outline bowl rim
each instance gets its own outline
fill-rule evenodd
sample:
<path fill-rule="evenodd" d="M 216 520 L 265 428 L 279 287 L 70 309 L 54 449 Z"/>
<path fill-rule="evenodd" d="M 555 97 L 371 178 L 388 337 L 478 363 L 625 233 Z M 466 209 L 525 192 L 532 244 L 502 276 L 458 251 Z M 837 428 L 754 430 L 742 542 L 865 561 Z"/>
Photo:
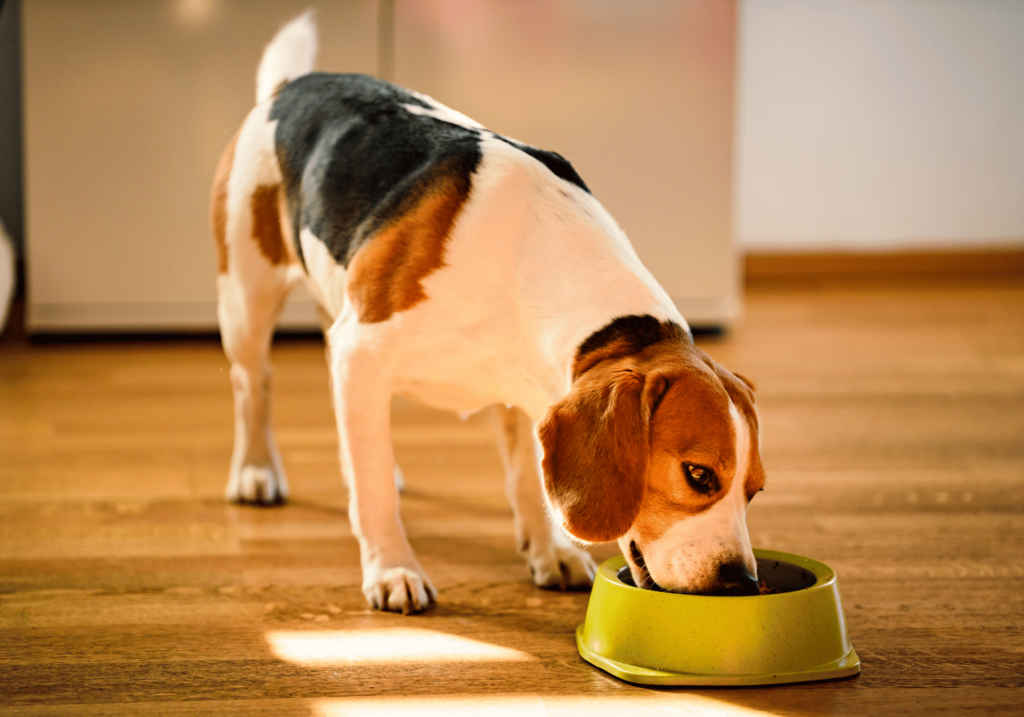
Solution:
<path fill-rule="evenodd" d="M 727 601 L 765 599 L 783 599 L 788 595 L 798 595 L 813 591 L 830 589 L 836 582 L 836 572 L 825 563 L 804 556 L 775 550 L 753 548 L 755 559 L 759 559 L 787 563 L 803 568 L 813 574 L 816 579 L 815 583 L 802 589 L 781 593 L 746 596 L 736 596 L 706 595 L 649 590 L 622 582 L 617 575 L 619 570 L 627 565 L 626 557 L 621 554 L 608 559 L 599 566 L 598 575 L 620 589 L 634 591 L 644 595 L 658 595 L 678 598 L 699 599 L 703 601 Z"/>

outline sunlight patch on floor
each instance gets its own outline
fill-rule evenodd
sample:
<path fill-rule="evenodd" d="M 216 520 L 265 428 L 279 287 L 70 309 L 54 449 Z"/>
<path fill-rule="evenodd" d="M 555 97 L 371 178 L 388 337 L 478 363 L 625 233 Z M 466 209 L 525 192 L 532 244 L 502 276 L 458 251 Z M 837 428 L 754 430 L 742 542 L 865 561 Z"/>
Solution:
<path fill-rule="evenodd" d="M 638 690 L 629 694 L 614 693 L 548 696 L 506 694 L 470 696 L 461 695 L 420 697 L 370 697 L 315 700 L 311 706 L 314 717 L 405 717 L 409 715 L 447 717 L 458 717 L 484 715 L 491 717 L 521 716 L 526 717 L 545 717 L 549 715 L 589 717 L 606 714 L 631 717 L 646 716 L 671 717 L 676 714 L 691 717 L 767 717 L 771 713 L 732 704 L 726 701 L 684 692 L 654 692 Z"/>
<path fill-rule="evenodd" d="M 392 629 L 311 631 L 272 631 L 265 635 L 273 654 L 284 661 L 302 665 L 421 662 L 508 661 L 529 661 L 537 659 L 521 651 L 447 633 L 417 628 L 396 628 Z"/>

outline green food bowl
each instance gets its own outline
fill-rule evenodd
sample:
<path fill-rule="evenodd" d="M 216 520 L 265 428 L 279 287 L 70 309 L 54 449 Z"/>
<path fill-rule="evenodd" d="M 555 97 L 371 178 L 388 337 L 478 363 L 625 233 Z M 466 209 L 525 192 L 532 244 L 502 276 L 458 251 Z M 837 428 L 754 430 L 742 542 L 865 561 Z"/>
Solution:
<path fill-rule="evenodd" d="M 835 572 L 826 564 L 794 554 L 755 549 L 759 581 L 780 592 L 756 596 L 701 596 L 644 590 L 634 586 L 623 555 L 611 558 L 600 566 L 591 595 L 585 621 L 576 629 L 577 648 L 585 660 L 619 678 L 632 683 L 658 685 L 727 686 L 775 684 L 841 678 L 860 673 L 860 661 L 848 638 Z"/>

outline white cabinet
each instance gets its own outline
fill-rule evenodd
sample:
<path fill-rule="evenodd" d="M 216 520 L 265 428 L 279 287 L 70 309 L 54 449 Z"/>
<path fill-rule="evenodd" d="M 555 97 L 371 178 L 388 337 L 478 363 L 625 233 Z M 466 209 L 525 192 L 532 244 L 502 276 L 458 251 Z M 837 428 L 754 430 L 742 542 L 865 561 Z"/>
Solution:
<path fill-rule="evenodd" d="M 255 101 L 255 71 L 263 48 L 283 22 L 307 8 L 307 1 L 229 0 L 105 0 L 23 0 L 27 280 L 27 326 L 30 331 L 207 330 L 216 328 L 214 250 L 208 222 L 209 192 L 218 157 Z M 324 35 L 320 53 L 320 66 L 372 73 L 376 67 L 376 7 L 373 0 L 325 3 L 318 11 Z M 283 324 L 318 326 L 312 301 L 301 296 L 286 308 Z"/>
<path fill-rule="evenodd" d="M 207 217 L 209 186 L 220 153 L 253 103 L 255 69 L 262 50 L 280 24 L 305 9 L 307 2 L 256 0 L 106 0 L 23 0 L 26 221 L 28 288 L 27 325 L 30 331 L 190 330 L 215 328 L 215 264 Z M 395 81 L 435 97 L 503 134 L 566 155 L 631 238 L 640 255 L 694 324 L 725 324 L 738 312 L 738 265 L 730 230 L 734 37 L 734 4 L 728 0 L 657 1 L 483 0 L 398 0 L 395 9 Z M 318 69 L 375 73 L 378 62 L 377 2 L 351 0 L 316 6 L 321 35 Z M 312 301 L 301 295 L 286 308 L 284 325 L 316 326 Z"/>

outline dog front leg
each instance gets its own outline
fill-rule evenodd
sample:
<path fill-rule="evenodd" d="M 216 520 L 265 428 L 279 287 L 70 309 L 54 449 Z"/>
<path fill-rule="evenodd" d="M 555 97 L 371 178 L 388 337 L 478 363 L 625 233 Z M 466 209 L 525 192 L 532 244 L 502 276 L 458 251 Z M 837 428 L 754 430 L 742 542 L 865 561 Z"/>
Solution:
<path fill-rule="evenodd" d="M 329 333 L 334 320 L 322 306 L 318 305 L 317 310 L 318 318 L 324 338 L 325 356 L 328 367 L 332 366 Z M 395 462 L 394 469 L 394 480 L 399 493 L 403 492 L 405 488 L 405 481 L 404 474 L 399 465 Z M 334 393 L 332 385 L 330 391 L 332 402 Z M 331 374 L 329 370 L 329 380 Z"/>
<path fill-rule="evenodd" d="M 362 590 L 372 608 L 409 614 L 423 610 L 436 600 L 436 590 L 417 560 L 407 539 L 399 514 L 399 499 L 394 477 L 394 459 L 390 426 L 391 383 L 387 375 L 386 364 L 376 352 L 364 348 L 358 336 L 360 325 L 338 322 L 329 330 L 331 383 L 339 432 L 342 470 L 349 486 L 349 514 L 352 530 L 359 544 L 363 577 Z"/>
<path fill-rule="evenodd" d="M 537 443 L 533 435 L 533 424 L 527 415 L 519 408 L 497 405 L 492 408 L 497 434 L 499 451 L 506 471 L 506 494 L 513 511 L 515 535 L 519 552 L 525 556 L 535 584 L 548 589 L 576 589 L 590 587 L 596 572 L 596 566 L 589 554 L 569 542 L 560 529 L 553 525 L 548 518 L 540 475 Z"/>

